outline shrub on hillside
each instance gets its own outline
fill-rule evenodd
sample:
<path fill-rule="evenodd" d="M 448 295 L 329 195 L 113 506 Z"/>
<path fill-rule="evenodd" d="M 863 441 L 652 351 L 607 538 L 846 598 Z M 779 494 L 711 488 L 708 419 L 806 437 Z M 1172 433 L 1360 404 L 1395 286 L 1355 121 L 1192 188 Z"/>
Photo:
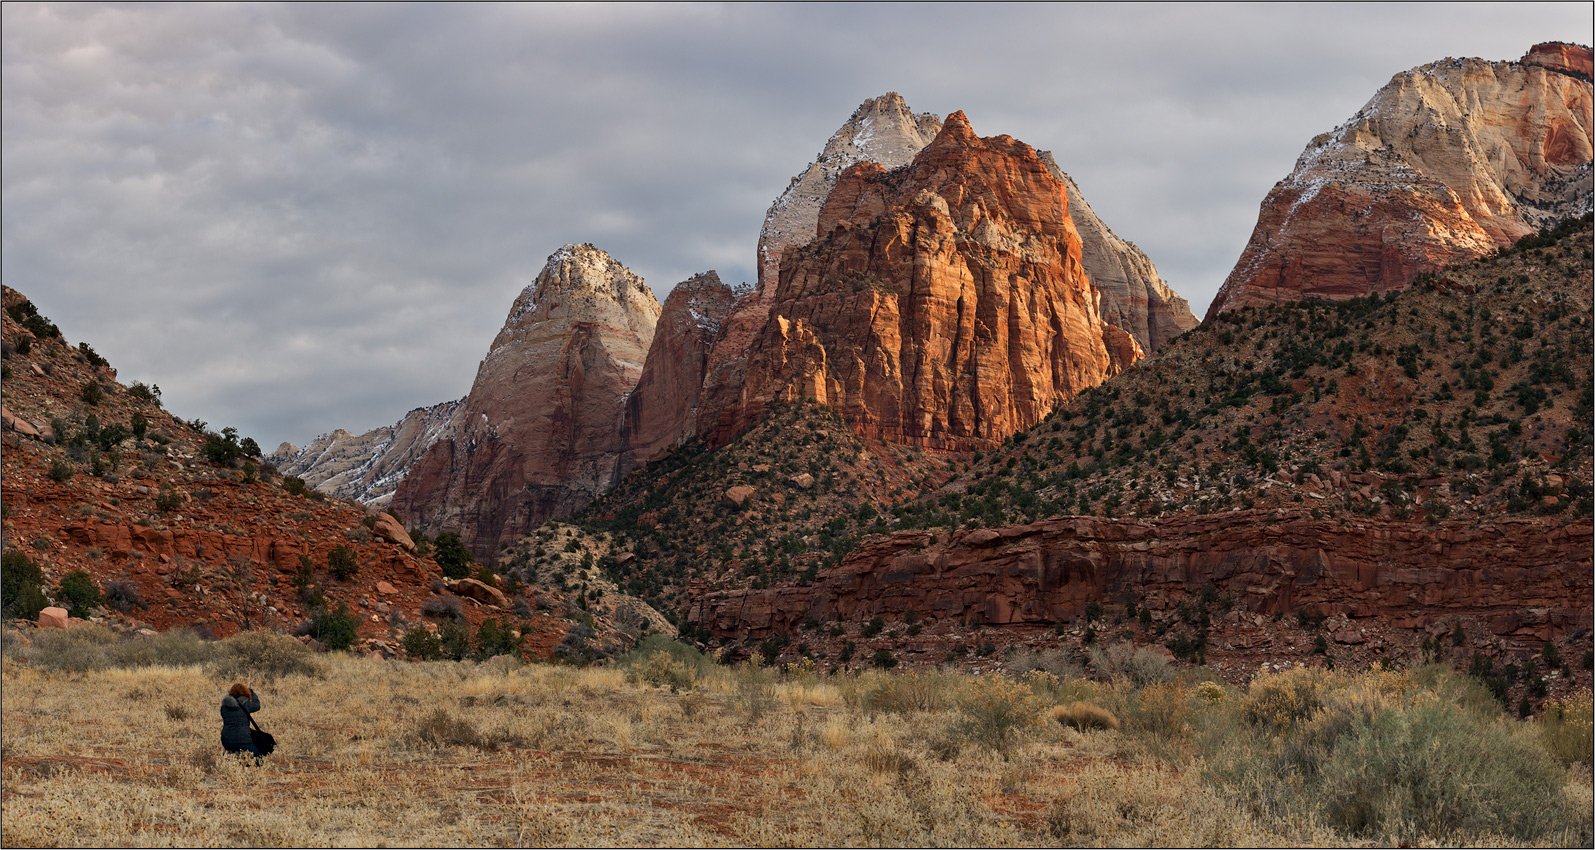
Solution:
<path fill-rule="evenodd" d="M 213 667 L 217 674 L 229 678 L 259 677 L 269 681 L 285 675 L 321 676 L 324 668 L 314 657 L 312 650 L 291 636 L 269 631 L 249 631 L 234 635 L 220 642 Z"/>
<path fill-rule="evenodd" d="M 82 617 L 87 616 L 90 610 L 102 602 L 102 592 L 89 573 L 79 570 L 68 573 L 61 579 L 56 597 L 58 602 L 64 604 L 72 616 Z"/>
<path fill-rule="evenodd" d="M 402 646 L 407 656 L 413 660 L 422 661 L 440 660 L 443 656 L 441 641 L 437 635 L 423 627 L 415 627 L 407 632 L 402 641 Z"/>
<path fill-rule="evenodd" d="M 142 595 L 137 584 L 129 580 L 117 579 L 106 583 L 104 592 L 106 603 L 117 611 L 125 613 L 143 607 Z"/>
<path fill-rule="evenodd" d="M 1049 712 L 1049 717 L 1059 724 L 1082 731 L 1097 730 L 1114 730 L 1119 728 L 1119 723 L 1113 713 L 1104 708 L 1088 702 L 1077 701 L 1067 704 L 1053 707 Z"/>
<path fill-rule="evenodd" d="M 458 579 L 467 577 L 472 559 L 470 552 L 466 549 L 457 532 L 448 531 L 439 534 L 434 543 L 435 559 L 446 577 Z"/>
<path fill-rule="evenodd" d="M 349 579 L 359 572 L 359 567 L 354 550 L 347 546 L 339 545 L 329 553 L 327 562 L 329 570 L 336 579 L 341 581 Z"/>
<path fill-rule="evenodd" d="M 1591 764 L 1595 741 L 1592 737 L 1592 698 L 1590 689 L 1586 688 L 1566 697 L 1550 701 L 1545 707 L 1544 713 L 1538 722 L 1538 729 L 1542 741 L 1549 752 L 1564 764 L 1581 764 L 1587 767 Z"/>
<path fill-rule="evenodd" d="M 1109 680 L 1124 679 L 1136 687 L 1170 680 L 1174 674 L 1171 662 L 1164 656 L 1152 650 L 1126 642 L 1121 642 L 1105 648 L 1092 648 L 1091 653 L 1091 662 L 1099 677 Z"/>
<path fill-rule="evenodd" d="M 505 655 L 519 657 L 519 635 L 512 629 L 504 625 L 496 618 L 483 619 L 478 628 L 474 642 L 474 656 L 479 660 L 486 660 L 493 657 Z"/>
<path fill-rule="evenodd" d="M 49 603 L 43 592 L 44 577 L 39 567 L 23 552 L 8 548 L 0 558 L 0 613 L 6 618 L 33 619 Z"/>
<path fill-rule="evenodd" d="M 308 633 L 330 650 L 342 650 L 352 646 L 357 637 L 358 620 L 348 612 L 347 606 L 343 602 L 339 602 L 336 610 L 323 607 L 313 612 L 309 624 Z"/>

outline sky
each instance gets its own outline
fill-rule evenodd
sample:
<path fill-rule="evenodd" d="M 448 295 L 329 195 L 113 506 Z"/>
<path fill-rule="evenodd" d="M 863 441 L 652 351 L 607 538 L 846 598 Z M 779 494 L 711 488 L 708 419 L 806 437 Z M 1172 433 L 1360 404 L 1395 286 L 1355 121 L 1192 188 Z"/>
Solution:
<path fill-rule="evenodd" d="M 563 243 L 592 242 L 644 277 L 662 300 L 675 283 L 712 267 L 728 282 L 753 281 L 756 239 L 767 207 L 864 99 L 895 89 L 915 111 L 965 111 L 980 135 L 1008 134 L 1053 153 L 1110 228 L 1139 245 L 1200 317 L 1249 238 L 1260 202 L 1313 136 L 1341 124 L 1397 72 L 1452 55 L 1514 60 L 1540 40 L 1591 41 L 1590 4 L 860 4 L 60 5 L 6 2 L 0 12 L 0 279 L 29 296 L 72 342 L 87 341 L 119 369 L 120 380 L 160 384 L 168 411 L 238 428 L 268 449 L 342 427 L 357 433 L 396 421 L 409 409 L 463 396 L 514 299 Z"/>

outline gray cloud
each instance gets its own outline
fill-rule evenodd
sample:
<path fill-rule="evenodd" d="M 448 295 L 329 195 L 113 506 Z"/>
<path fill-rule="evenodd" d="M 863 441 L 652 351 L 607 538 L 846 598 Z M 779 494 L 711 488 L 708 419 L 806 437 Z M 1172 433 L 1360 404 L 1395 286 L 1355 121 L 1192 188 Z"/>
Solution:
<path fill-rule="evenodd" d="M 966 110 L 979 133 L 1008 133 L 1055 153 L 1108 224 L 1143 248 L 1200 314 L 1245 243 L 1264 193 L 1289 170 L 1306 141 L 1349 116 L 1395 73 L 1447 55 L 1513 59 L 1538 40 L 1587 40 L 1593 20 L 1587 4 L 1041 5 L 197 5 L 91 6 L 6 3 L 0 10 L 0 154 L 4 154 L 0 271 L 76 339 L 90 341 L 131 379 L 159 382 L 174 413 L 237 426 L 269 446 L 343 426 L 357 431 L 393 421 L 409 408 L 462 395 L 512 299 L 561 243 L 593 241 L 642 274 L 661 296 L 676 282 L 711 266 L 729 280 L 752 280 L 755 241 L 765 208 L 863 98 L 895 89 L 920 111 Z"/>

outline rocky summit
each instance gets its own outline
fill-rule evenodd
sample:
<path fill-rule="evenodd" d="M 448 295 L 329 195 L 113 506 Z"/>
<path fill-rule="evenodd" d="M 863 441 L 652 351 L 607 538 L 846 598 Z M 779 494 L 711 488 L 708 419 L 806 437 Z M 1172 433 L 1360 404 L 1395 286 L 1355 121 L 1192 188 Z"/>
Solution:
<path fill-rule="evenodd" d="M 1483 256 L 1549 224 L 1590 210 L 1592 154 L 1590 48 L 1576 45 L 1537 45 L 1516 63 L 1450 58 L 1398 74 L 1347 122 L 1309 142 L 1291 174 L 1268 192 L 1250 241 L 1208 311 L 1209 318 L 1228 309 L 1308 298 L 1340 299 L 1404 288 L 1415 274 Z"/>
<path fill-rule="evenodd" d="M 1097 294 L 1084 273 L 1079 239 L 1068 213 L 1066 190 L 1032 147 L 1006 136 L 979 138 L 962 113 L 951 114 L 936 139 L 903 168 L 889 171 L 877 163 L 860 163 L 844 171 L 821 211 L 817 240 L 784 253 L 770 321 L 752 347 L 741 405 L 730 423 L 733 432 L 752 425 L 770 402 L 810 401 L 835 408 L 860 433 L 889 441 L 940 449 L 966 450 L 990 446 L 1038 421 L 1063 400 L 1121 370 L 1140 353 L 1126 333 L 1101 322 Z"/>
<path fill-rule="evenodd" d="M 541 274 L 518 297 L 446 432 L 419 461 L 399 485 L 391 506 L 408 523 L 431 529 L 457 529 L 467 544 L 483 558 L 548 519 L 573 513 L 612 485 L 620 456 L 620 419 L 626 397 L 638 383 L 661 307 L 642 279 L 593 245 L 568 245 L 551 256 Z"/>
<path fill-rule="evenodd" d="M 354 500 L 371 507 L 382 508 L 387 506 L 402 479 L 427 451 L 447 430 L 461 402 L 457 400 L 414 409 L 396 423 L 356 435 L 342 429 L 318 436 L 302 449 L 284 442 L 267 458 L 282 474 L 300 477 L 315 490 L 337 498 Z"/>

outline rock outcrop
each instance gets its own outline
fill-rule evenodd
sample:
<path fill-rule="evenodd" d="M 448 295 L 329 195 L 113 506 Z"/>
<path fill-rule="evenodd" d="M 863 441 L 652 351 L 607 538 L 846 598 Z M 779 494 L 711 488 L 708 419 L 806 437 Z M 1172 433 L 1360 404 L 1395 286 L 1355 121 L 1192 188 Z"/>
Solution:
<path fill-rule="evenodd" d="M 770 320 L 750 351 L 742 398 L 720 439 L 752 425 L 771 402 L 811 401 L 831 407 L 865 436 L 930 448 L 961 450 L 989 447 L 1041 420 L 1058 403 L 1114 374 L 1095 290 L 1086 277 L 1064 187 L 1032 147 L 1006 136 L 979 138 L 962 113 L 953 113 L 933 141 L 906 166 L 892 171 L 870 161 L 845 170 L 822 207 L 815 242 L 785 251 Z"/>
<path fill-rule="evenodd" d="M 693 436 L 711 348 L 721 336 L 725 320 L 736 302 L 732 288 L 724 284 L 713 270 L 695 276 L 673 288 L 665 300 L 639 383 L 627 400 L 622 428 L 625 450 L 618 475 L 622 476 L 637 466 L 654 459 Z"/>
<path fill-rule="evenodd" d="M 613 483 L 621 450 L 619 424 L 626 397 L 638 383 L 661 307 L 643 280 L 604 252 L 590 245 L 569 245 L 552 255 L 534 283 L 521 293 L 444 436 L 433 445 L 398 486 L 391 510 L 407 523 L 434 530 L 455 529 L 478 556 L 486 559 L 503 543 L 526 533 L 544 520 L 576 512 Z"/>
<path fill-rule="evenodd" d="M 1591 620 L 1591 525 L 1589 519 L 1505 518 L 1485 523 L 1323 519 L 1271 511 L 1234 512 L 1153 519 L 1059 518 L 1020 526 L 976 530 L 949 538 L 932 531 L 910 531 L 866 540 L 837 567 L 823 572 L 809 586 L 712 592 L 702 596 L 689 611 L 689 620 L 715 635 L 742 639 L 794 633 L 803 622 L 858 622 L 878 615 L 890 620 L 955 620 L 974 625 L 1047 625 L 1083 616 L 1087 603 L 1131 595 L 1149 610 L 1170 611 L 1208 582 L 1241 609 L 1266 615 L 1305 611 L 1357 621 L 1370 618 L 1395 628 L 1422 629 L 1463 615 L 1472 618 L 1506 641 L 1528 647 L 1589 628 Z"/>
<path fill-rule="evenodd" d="M 1248 245 L 1207 312 L 1209 317 L 1228 309 L 1308 298 L 1341 299 L 1405 288 L 1418 273 L 1483 256 L 1555 221 L 1590 210 L 1592 153 L 1590 47 L 1556 44 L 1535 46 L 1519 63 L 1450 58 L 1398 74 L 1345 124 L 1312 140 L 1289 176 L 1269 192 Z"/>
<path fill-rule="evenodd" d="M 1150 353 L 1160 350 L 1176 336 L 1199 324 L 1187 301 L 1172 290 L 1161 278 L 1152 262 L 1136 245 L 1117 236 L 1098 216 L 1086 200 L 1073 179 L 1059 167 L 1050 152 L 1040 151 L 1042 159 L 1067 188 L 1070 215 L 1082 242 L 1082 258 L 1087 276 L 1101 294 L 1100 309 L 1104 321 L 1129 333 L 1143 352 Z"/>
<path fill-rule="evenodd" d="M 908 163 L 941 129 L 941 120 L 931 113 L 914 114 L 899 93 L 892 92 L 864 101 L 828 141 L 816 160 L 791 181 L 767 212 L 758 243 L 758 281 L 755 288 L 740 298 L 725 323 L 707 361 L 699 420 L 693 424 L 693 431 L 707 432 L 715 430 L 740 397 L 748 349 L 769 319 L 782 254 L 788 246 L 807 244 L 815 238 L 820 210 L 843 170 L 860 162 L 877 162 L 891 169 Z"/>
<path fill-rule="evenodd" d="M 319 436 L 302 449 L 285 442 L 268 458 L 283 474 L 300 477 L 313 488 L 334 497 L 358 501 L 371 507 L 384 507 L 390 502 L 399 482 L 437 440 L 445 434 L 461 401 L 450 401 L 412 410 L 396 423 L 356 435 L 341 429 Z"/>

